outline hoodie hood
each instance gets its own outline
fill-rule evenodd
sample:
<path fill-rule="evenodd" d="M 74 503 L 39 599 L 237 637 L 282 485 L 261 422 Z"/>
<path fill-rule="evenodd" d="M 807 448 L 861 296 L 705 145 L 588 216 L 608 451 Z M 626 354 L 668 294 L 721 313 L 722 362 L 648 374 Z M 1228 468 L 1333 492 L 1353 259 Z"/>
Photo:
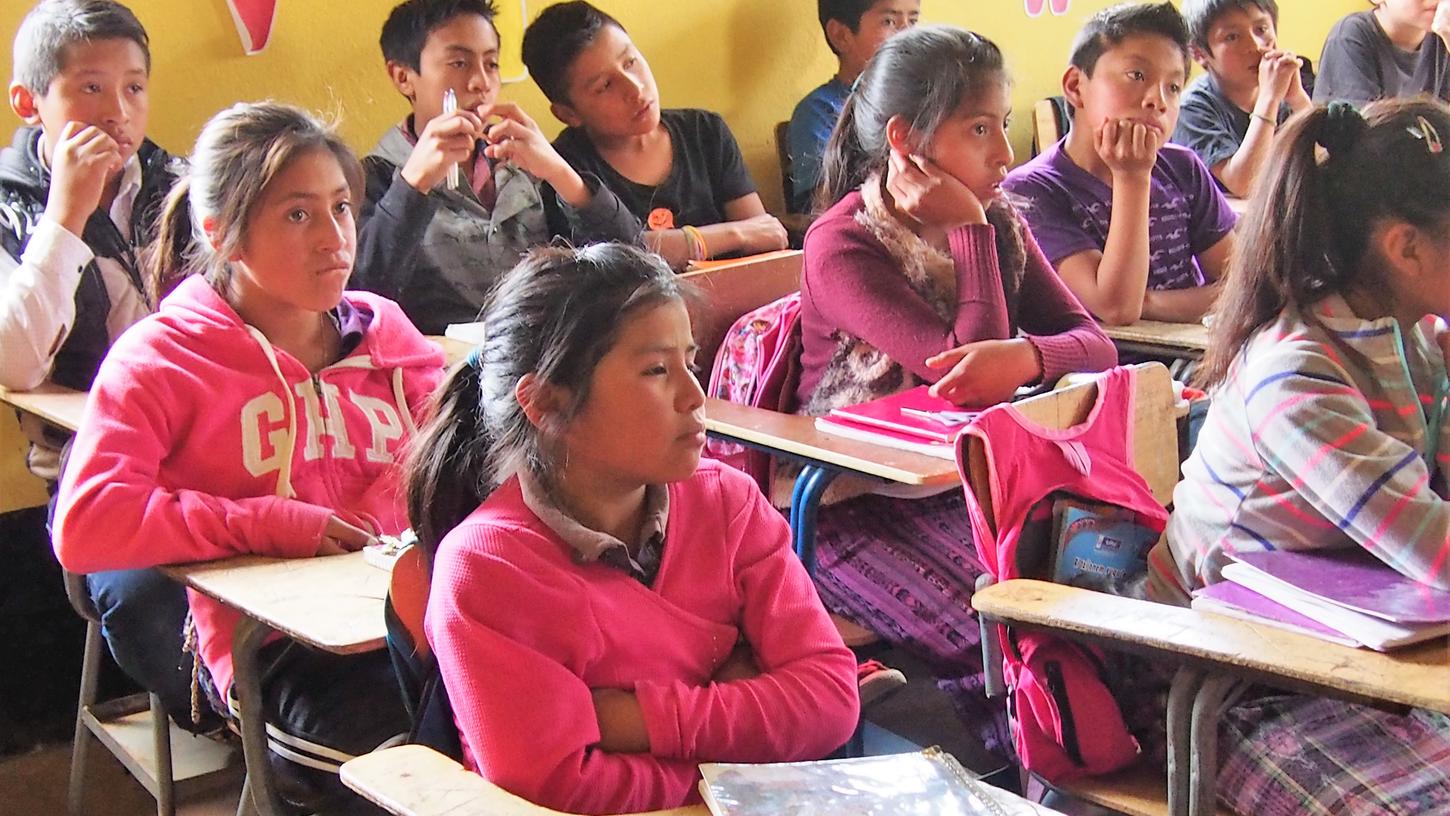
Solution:
<path fill-rule="evenodd" d="M 348 323 L 362 331 L 362 339 L 353 350 L 332 366 L 365 363 L 373 368 L 386 369 L 441 366 L 444 362 L 441 348 L 420 334 L 394 302 L 369 292 L 347 291 L 339 308 L 352 310 L 356 317 Z M 248 346 L 257 347 L 265 343 L 265 338 L 245 323 L 227 301 L 220 296 L 202 276 L 196 275 L 185 280 L 163 301 L 156 319 L 174 331 L 179 338 L 189 338 L 209 348 L 226 348 L 237 354 L 246 354 Z"/>
<path fill-rule="evenodd" d="M 14 186 L 43 196 L 48 192 L 49 174 L 39 157 L 39 145 L 42 132 L 40 128 L 26 126 L 16 130 L 11 145 L 0 151 L 0 184 Z"/>
<path fill-rule="evenodd" d="M 362 293 L 344 293 L 362 337 L 350 354 L 314 373 L 250 326 L 199 276 L 183 280 L 155 313 L 122 333 L 101 366 L 60 488 L 64 498 L 58 502 L 56 549 L 63 562 L 86 572 L 231 557 L 246 554 L 293 558 L 314 555 L 333 516 L 375 533 L 396 534 L 408 526 L 402 491 L 402 459 L 442 375 L 443 351 L 420 334 L 392 301 Z M 238 614 L 195 594 L 191 604 L 204 660 L 223 691 L 231 682 L 231 640 Z"/>
<path fill-rule="evenodd" d="M 405 123 L 401 123 L 386 130 L 369 154 L 399 167 L 404 166 L 414 147 L 404 131 Z"/>

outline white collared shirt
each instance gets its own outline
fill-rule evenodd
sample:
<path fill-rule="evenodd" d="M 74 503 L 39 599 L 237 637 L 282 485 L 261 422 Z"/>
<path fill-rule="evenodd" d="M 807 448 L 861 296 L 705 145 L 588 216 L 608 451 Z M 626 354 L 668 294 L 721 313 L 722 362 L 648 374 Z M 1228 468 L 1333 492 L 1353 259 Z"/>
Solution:
<path fill-rule="evenodd" d="M 49 217 L 41 217 L 20 260 L 0 250 L 0 386 L 20 390 L 38 387 L 48 376 L 55 356 L 75 323 L 75 294 L 83 269 L 95 259 L 112 304 L 106 319 L 108 335 L 112 343 L 121 333 L 149 313 L 143 293 L 137 290 L 122 264 L 110 258 L 97 258 L 85 241 Z M 141 161 L 134 155 L 123 169 L 119 187 L 108 213 L 126 241 L 131 239 L 131 219 L 142 182 Z"/>

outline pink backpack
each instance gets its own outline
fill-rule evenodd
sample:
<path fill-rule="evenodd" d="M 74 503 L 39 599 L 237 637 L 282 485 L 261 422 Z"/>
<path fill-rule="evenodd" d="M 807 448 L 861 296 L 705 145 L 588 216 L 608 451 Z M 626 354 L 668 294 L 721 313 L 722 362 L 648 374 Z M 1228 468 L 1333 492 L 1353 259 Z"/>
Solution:
<path fill-rule="evenodd" d="M 1127 727 L 1118 704 L 1110 690 L 1108 673 L 1101 650 L 1048 634 L 1007 630 L 1002 638 L 1004 678 L 1009 689 L 1008 710 L 1014 744 L 1021 766 L 1054 783 L 1116 771 L 1136 761 L 1140 746 Z"/>
<path fill-rule="evenodd" d="M 1051 579 L 1048 554 L 1053 552 L 1053 500 L 1066 495 L 1132 510 L 1137 524 L 1161 534 L 1168 514 L 1130 463 L 1134 370 L 1118 367 L 1098 380 L 1098 401 L 1081 424 L 1062 430 L 1045 429 L 1017 415 L 1011 405 L 996 406 L 980 414 L 958 439 L 958 466 L 967 481 L 966 452 L 969 441 L 986 446 L 992 504 L 990 518 L 969 486 L 965 493 L 976 545 L 986 570 L 998 581 L 1022 577 Z M 1014 743 L 1021 765 L 1052 783 L 1108 773 L 1130 765 L 1139 755 L 1139 744 L 1130 732 L 1110 688 L 1103 652 L 1050 634 L 1001 628 L 1003 674 L 1009 689 L 1008 708 Z"/>
<path fill-rule="evenodd" d="M 793 410 L 795 384 L 799 374 L 800 340 L 800 296 L 798 291 L 744 314 L 731 325 L 717 351 L 706 394 L 734 403 L 780 411 Z M 730 441 L 711 439 L 707 442 L 705 455 L 731 465 L 752 476 L 768 495 L 772 460 L 767 454 Z"/>

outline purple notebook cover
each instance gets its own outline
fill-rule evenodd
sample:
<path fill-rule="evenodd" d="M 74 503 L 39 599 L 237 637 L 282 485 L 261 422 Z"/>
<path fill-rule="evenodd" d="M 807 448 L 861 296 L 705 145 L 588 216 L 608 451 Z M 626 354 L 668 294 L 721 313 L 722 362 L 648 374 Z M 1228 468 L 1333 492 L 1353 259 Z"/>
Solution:
<path fill-rule="evenodd" d="M 1341 640 L 1347 636 L 1336 630 L 1236 583 L 1224 580 L 1195 591 L 1193 596 L 1208 598 L 1270 620 L 1277 621 Z"/>
<path fill-rule="evenodd" d="M 1398 623 L 1418 624 L 1450 621 L 1450 592 L 1434 589 L 1399 574 L 1365 550 L 1357 549 L 1298 552 L 1284 551 L 1236 553 L 1233 558 L 1287 583 L 1342 606 Z"/>

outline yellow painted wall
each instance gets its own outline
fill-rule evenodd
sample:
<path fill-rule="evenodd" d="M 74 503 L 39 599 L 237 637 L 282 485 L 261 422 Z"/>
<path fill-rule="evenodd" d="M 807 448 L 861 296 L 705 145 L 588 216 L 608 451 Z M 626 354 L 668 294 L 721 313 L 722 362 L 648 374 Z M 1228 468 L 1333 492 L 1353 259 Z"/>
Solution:
<path fill-rule="evenodd" d="M 224 0 L 134 0 L 131 5 L 151 33 L 154 53 L 151 135 L 170 150 L 186 152 L 205 118 L 233 101 L 270 97 L 340 114 L 344 136 L 356 149 L 365 150 L 406 110 L 384 75 L 376 42 L 381 23 L 396 0 L 282 0 L 270 46 L 260 55 L 244 57 Z M 653 66 L 665 106 L 713 108 L 731 124 L 769 208 L 780 204 L 779 177 L 773 140 L 773 124 L 788 117 L 797 100 L 835 71 L 834 60 L 822 39 L 812 0 L 594 0 L 624 23 Z M 923 0 L 923 20 L 966 26 L 995 40 L 1006 52 L 1015 80 L 1014 103 L 1019 113 L 1012 132 L 1019 159 L 1026 159 L 1032 102 L 1056 91 L 1070 42 L 1081 21 L 1110 0 L 1073 0 L 1066 15 L 1028 18 L 1023 0 Z M 1366 7 L 1363 0 L 1281 0 L 1281 43 L 1317 59 L 1324 35 L 1339 16 Z M 523 104 L 550 134 L 560 128 L 531 81 L 511 85 L 504 94 Z M 25 0 L 0 2 L 0 64 L 11 64 L 10 39 L 27 6 Z M 505 47 L 516 53 L 524 0 L 500 0 Z M 7 132 L 19 121 L 7 110 L 0 112 L 0 129 Z M 535 0 L 531 16 L 544 5 Z M 504 71 L 518 62 L 511 56 Z"/>

